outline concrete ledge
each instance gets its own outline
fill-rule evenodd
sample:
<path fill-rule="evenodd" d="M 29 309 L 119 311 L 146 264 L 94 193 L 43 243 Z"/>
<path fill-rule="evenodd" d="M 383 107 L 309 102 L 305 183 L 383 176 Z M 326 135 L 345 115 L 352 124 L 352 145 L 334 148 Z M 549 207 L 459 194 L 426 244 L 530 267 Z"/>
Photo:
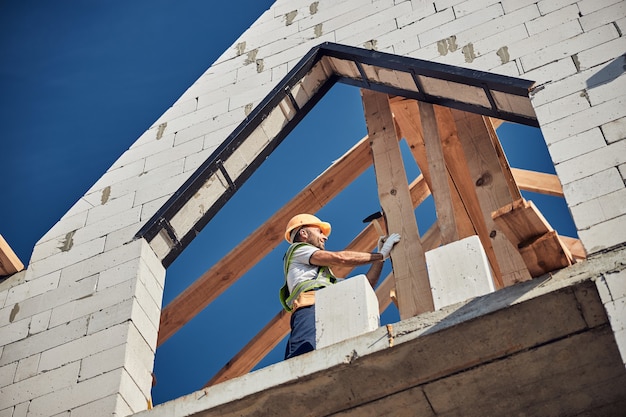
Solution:
<path fill-rule="evenodd" d="M 600 410 L 600 415 L 613 415 L 626 407 L 626 373 L 594 281 L 601 274 L 625 270 L 626 248 L 620 247 L 563 270 L 483 296 L 393 324 L 390 332 L 385 328 L 294 358 L 160 405 L 139 415 L 162 416 L 199 416 L 330 415 L 340 412 L 344 415 L 370 416 L 385 414 L 410 400 L 411 411 L 426 410 L 426 415 L 454 415 L 477 416 L 520 412 L 538 416 L 550 409 L 550 414 L 571 415 Z"/>

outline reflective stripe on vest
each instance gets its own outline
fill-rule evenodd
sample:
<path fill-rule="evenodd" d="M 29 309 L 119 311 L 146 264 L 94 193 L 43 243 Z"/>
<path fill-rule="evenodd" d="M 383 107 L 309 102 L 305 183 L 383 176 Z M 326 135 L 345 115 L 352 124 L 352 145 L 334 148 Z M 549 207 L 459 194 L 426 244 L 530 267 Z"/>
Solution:
<path fill-rule="evenodd" d="M 279 292 L 279 299 L 284 309 L 289 312 L 293 310 L 292 305 L 294 300 L 303 292 L 313 290 L 313 289 L 325 287 L 336 282 L 336 279 L 328 266 L 322 266 L 318 267 L 318 271 L 315 279 L 304 281 L 296 285 L 296 286 L 290 294 L 288 289 L 287 278 L 289 266 L 292 260 L 293 254 L 297 248 L 310 244 L 303 242 L 298 242 L 291 245 L 285 255 L 284 260 L 284 269 L 285 283 Z"/>

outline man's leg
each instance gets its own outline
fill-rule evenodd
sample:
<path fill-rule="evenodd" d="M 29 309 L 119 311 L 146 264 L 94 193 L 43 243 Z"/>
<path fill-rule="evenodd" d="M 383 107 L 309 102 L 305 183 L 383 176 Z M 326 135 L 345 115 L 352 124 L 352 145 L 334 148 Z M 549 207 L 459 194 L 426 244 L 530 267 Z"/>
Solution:
<path fill-rule="evenodd" d="M 304 307 L 302 307 L 293 312 L 290 320 L 291 328 L 291 333 L 286 346 L 285 359 L 287 359 L 315 350 L 315 339 L 316 335 L 315 326 L 315 305 Z"/>

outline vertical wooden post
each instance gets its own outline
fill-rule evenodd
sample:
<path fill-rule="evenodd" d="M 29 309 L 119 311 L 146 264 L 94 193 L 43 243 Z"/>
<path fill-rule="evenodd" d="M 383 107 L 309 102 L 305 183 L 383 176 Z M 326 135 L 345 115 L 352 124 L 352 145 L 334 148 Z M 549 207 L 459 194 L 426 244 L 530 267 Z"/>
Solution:
<path fill-rule="evenodd" d="M 387 95 L 372 91 L 361 90 L 364 112 L 372 150 L 380 202 L 386 217 L 389 233 L 401 233 L 402 239 L 393 249 L 391 256 L 396 284 L 396 291 L 400 316 L 403 319 L 434 309 L 432 297 L 426 268 L 424 252 L 419 238 L 419 234 L 403 162 L 397 141 L 393 118 Z"/>
<path fill-rule="evenodd" d="M 427 159 L 430 172 L 431 182 L 431 192 L 435 202 L 435 206 L 442 242 L 445 244 L 459 240 L 459 236 L 455 214 L 448 172 L 444 155 L 439 131 L 433 105 L 429 103 L 419 103 L 419 111 Z"/>

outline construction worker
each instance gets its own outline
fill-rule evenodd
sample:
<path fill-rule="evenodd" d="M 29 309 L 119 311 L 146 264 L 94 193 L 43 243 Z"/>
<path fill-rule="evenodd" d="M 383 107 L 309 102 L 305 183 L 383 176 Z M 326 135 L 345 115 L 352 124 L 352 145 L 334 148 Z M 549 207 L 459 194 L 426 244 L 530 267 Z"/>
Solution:
<path fill-rule="evenodd" d="M 285 238 L 290 245 L 284 257 L 285 284 L 280 291 L 280 300 L 285 310 L 291 312 L 291 333 L 286 347 L 285 360 L 315 349 L 315 290 L 334 284 L 337 280 L 330 268 L 334 266 L 358 266 L 368 264 L 372 265 L 365 274 L 373 289 L 380 276 L 384 262 L 388 258 L 392 248 L 400 239 L 400 235 L 396 233 L 392 234 L 385 240 L 379 240 L 378 253 L 347 251 L 325 251 L 325 244 L 331 231 L 331 225 L 310 214 L 300 214 L 295 216 L 288 222 L 285 232 Z"/>

